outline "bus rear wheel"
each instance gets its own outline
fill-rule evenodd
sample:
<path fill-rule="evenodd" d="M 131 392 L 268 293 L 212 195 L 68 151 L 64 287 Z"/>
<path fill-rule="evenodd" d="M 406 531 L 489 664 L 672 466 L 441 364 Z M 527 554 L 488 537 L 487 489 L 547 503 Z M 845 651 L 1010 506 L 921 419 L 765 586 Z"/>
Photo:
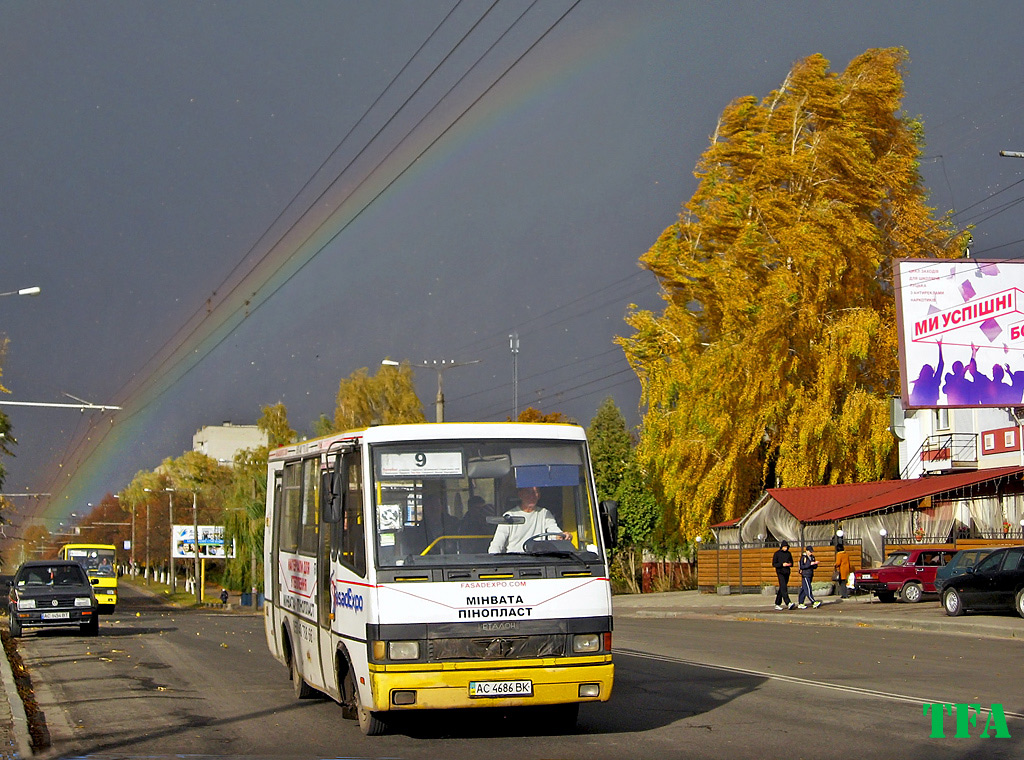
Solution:
<path fill-rule="evenodd" d="M 293 651 L 291 657 L 291 678 L 293 682 L 294 695 L 296 699 L 309 699 L 316 695 L 316 690 L 311 687 L 304 681 L 298 661 L 298 656 Z"/>

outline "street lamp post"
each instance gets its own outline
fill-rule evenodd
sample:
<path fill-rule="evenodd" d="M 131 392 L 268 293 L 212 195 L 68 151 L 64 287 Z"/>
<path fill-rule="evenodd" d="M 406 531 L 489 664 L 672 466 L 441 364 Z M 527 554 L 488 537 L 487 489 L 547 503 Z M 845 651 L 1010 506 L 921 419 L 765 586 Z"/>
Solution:
<path fill-rule="evenodd" d="M 509 335 L 510 343 L 510 349 L 513 360 L 513 412 L 512 421 L 518 420 L 518 364 L 519 342 L 519 336 L 517 332 L 514 332 Z"/>
<path fill-rule="evenodd" d="M 431 362 L 417 363 L 410 363 L 410 366 L 419 368 L 434 369 L 437 373 L 437 394 L 435 403 L 436 417 L 436 422 L 440 423 L 444 422 L 444 400 L 442 380 L 442 375 L 444 371 L 448 369 L 480 363 L 480 359 L 466 362 L 458 362 L 443 360 L 432 360 Z M 401 366 L 401 363 L 390 359 L 384 359 L 380 363 L 385 366 Z"/>

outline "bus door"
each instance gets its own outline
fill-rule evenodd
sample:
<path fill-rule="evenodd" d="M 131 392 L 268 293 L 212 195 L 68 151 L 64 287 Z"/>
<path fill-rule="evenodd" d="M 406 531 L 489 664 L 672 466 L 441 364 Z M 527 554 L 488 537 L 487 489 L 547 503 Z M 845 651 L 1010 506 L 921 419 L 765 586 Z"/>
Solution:
<path fill-rule="evenodd" d="M 332 461 L 332 491 L 342 498 L 335 503 L 333 512 L 327 516 L 330 522 L 322 525 L 321 536 L 322 547 L 320 556 L 323 567 L 320 577 L 320 649 L 325 681 L 332 696 L 340 700 L 340 685 L 336 683 L 335 659 L 339 646 L 344 648 L 361 672 L 365 669 L 367 585 L 366 548 L 364 532 L 362 458 L 359 449 L 338 454 L 339 462 Z"/>
<path fill-rule="evenodd" d="M 319 659 L 321 664 L 319 680 L 323 690 L 335 699 L 340 699 L 335 676 L 333 672 L 334 648 L 331 626 L 334 616 L 333 612 L 334 540 L 333 524 L 329 520 L 329 503 L 334 486 L 334 480 L 329 466 L 321 472 L 320 496 L 321 500 L 317 578 L 317 614 L 318 622 L 317 631 Z"/>
<path fill-rule="evenodd" d="M 280 647 L 291 646 L 292 656 L 306 679 L 313 685 L 320 680 L 320 662 L 317 629 L 317 578 L 320 524 L 318 503 L 320 468 L 318 456 L 286 462 L 282 471 L 280 510 L 275 510 L 277 551 L 274 556 L 276 577 L 275 615 L 278 621 L 277 636 L 286 631 L 289 640 L 280 642 Z"/>
<path fill-rule="evenodd" d="M 268 492 L 273 502 L 264 538 L 265 544 L 264 560 L 265 630 L 271 650 L 276 656 L 282 656 L 281 643 L 277 637 L 282 624 L 282 612 L 279 605 L 280 594 L 278 589 L 279 575 L 277 560 L 279 556 L 279 528 L 283 502 L 282 470 L 277 470 L 272 473 L 272 479 L 268 484 Z"/>

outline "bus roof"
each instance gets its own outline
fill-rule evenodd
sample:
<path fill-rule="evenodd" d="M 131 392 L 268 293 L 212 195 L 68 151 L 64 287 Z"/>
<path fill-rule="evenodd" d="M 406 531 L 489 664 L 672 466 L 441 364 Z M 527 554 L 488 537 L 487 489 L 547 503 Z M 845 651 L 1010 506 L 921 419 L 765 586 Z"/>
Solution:
<path fill-rule="evenodd" d="M 344 440 L 362 440 L 370 444 L 412 442 L 460 439 L 535 439 L 586 441 L 586 433 L 581 426 L 573 424 L 549 423 L 475 422 L 457 422 L 453 423 L 430 423 L 374 426 L 335 434 L 278 448 L 270 452 L 269 459 L 273 461 L 329 449 L 332 444 Z"/>

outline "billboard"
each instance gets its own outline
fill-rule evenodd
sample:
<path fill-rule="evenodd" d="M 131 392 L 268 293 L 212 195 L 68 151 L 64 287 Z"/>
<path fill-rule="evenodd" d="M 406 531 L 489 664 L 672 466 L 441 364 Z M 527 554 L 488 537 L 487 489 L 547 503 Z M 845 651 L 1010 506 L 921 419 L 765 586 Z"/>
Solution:
<path fill-rule="evenodd" d="M 224 527 L 216 525 L 198 525 L 199 539 L 199 559 L 222 559 L 235 556 L 234 545 L 228 547 L 229 551 L 225 553 Z M 195 528 L 191 525 L 173 525 L 172 530 L 172 542 L 171 549 L 173 557 L 177 559 L 193 559 L 195 546 Z"/>
<path fill-rule="evenodd" d="M 1021 407 L 1024 394 L 1024 264 L 1018 261 L 963 259 L 903 259 L 895 263 L 895 282 L 902 398 L 905 408 L 954 407 Z"/>

